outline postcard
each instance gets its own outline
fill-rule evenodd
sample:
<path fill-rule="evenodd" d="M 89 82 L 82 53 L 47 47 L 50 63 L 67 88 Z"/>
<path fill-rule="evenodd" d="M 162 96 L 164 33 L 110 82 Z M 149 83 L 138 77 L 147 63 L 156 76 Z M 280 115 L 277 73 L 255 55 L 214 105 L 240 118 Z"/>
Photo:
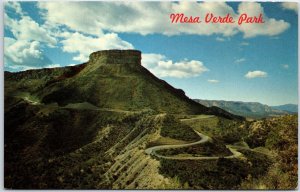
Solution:
<path fill-rule="evenodd" d="M 215 190 L 255 190 L 259 189 L 280 190 L 296 189 L 298 182 L 298 2 L 250 2 L 246 1 L 232 2 L 218 1 L 214 2 L 178 1 L 4 1 L 4 73 L 4 189 L 96 189 Z"/>

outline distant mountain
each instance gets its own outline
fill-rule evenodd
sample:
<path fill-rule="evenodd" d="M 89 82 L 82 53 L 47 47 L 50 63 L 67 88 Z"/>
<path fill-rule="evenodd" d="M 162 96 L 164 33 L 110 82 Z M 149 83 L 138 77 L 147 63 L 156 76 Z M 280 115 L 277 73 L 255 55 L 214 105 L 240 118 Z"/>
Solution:
<path fill-rule="evenodd" d="M 293 113 L 297 113 L 298 111 L 298 105 L 294 104 L 284 104 L 286 105 L 272 106 L 271 106 L 273 109 L 285 111 Z"/>
<path fill-rule="evenodd" d="M 233 101 L 213 100 L 204 100 L 196 99 L 194 100 L 208 107 L 215 106 L 223 109 L 233 114 L 239 115 L 252 118 L 261 118 L 280 115 L 289 114 L 288 110 L 284 110 L 277 108 L 278 109 L 256 102 L 247 102 Z"/>

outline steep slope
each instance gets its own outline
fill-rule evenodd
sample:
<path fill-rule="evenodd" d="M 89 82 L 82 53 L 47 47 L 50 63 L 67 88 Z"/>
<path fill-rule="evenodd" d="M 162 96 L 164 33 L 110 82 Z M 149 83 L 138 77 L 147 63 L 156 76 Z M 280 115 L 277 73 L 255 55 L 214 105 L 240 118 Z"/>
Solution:
<path fill-rule="evenodd" d="M 267 105 L 262 104 L 257 102 L 247 102 L 233 101 L 213 100 L 204 100 L 196 99 L 194 100 L 205 106 L 210 107 L 215 106 L 223 109 L 229 112 L 234 114 L 252 118 L 262 118 L 272 116 L 281 115 L 285 115 L 289 112 L 277 109 L 276 109 Z"/>

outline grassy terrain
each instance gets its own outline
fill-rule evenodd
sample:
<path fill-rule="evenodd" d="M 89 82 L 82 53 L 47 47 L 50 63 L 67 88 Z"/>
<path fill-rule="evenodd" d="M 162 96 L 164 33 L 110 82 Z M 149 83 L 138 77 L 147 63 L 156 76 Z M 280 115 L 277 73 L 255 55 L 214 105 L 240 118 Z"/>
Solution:
<path fill-rule="evenodd" d="M 175 139 L 173 139 L 169 137 L 159 137 L 158 139 L 152 142 L 148 143 L 147 148 L 155 146 L 165 145 L 169 145 L 184 144 L 189 143 L 186 141 Z"/>
<path fill-rule="evenodd" d="M 176 177 L 182 185 L 187 183 L 190 189 L 240 189 L 240 186 L 244 186 L 245 181 L 250 178 L 255 179 L 259 178 L 267 173 L 272 162 L 266 155 L 253 152 L 246 150 L 240 150 L 245 155 L 246 159 L 228 159 L 220 158 L 217 160 L 197 161 L 193 160 L 170 160 L 162 159 L 160 160 L 161 164 L 160 170 L 162 174 L 171 177 Z M 215 156 L 229 155 L 219 145 L 218 148 L 209 143 L 208 146 L 202 146 L 202 149 L 195 145 L 194 149 L 180 149 L 164 151 L 163 152 L 159 151 L 160 154 L 167 155 L 182 156 L 180 155 L 186 156 L 217 155 Z"/>
<path fill-rule="evenodd" d="M 231 155 L 231 153 L 225 146 L 225 145 L 216 141 L 212 142 L 209 142 L 204 144 L 200 144 L 187 147 L 174 149 L 162 150 L 158 151 L 157 153 L 161 155 L 168 156 L 173 156 L 181 154 L 189 154 L 193 156 L 218 156 L 222 157 L 223 156 L 227 156 Z"/>
<path fill-rule="evenodd" d="M 182 123 L 172 115 L 168 115 L 164 118 L 161 130 L 161 136 L 165 137 L 169 137 L 175 139 L 187 141 L 195 141 L 199 140 L 199 136 L 195 133 L 191 127 L 187 125 Z"/>
<path fill-rule="evenodd" d="M 99 168 L 95 169 L 102 172 L 108 169 L 107 163 L 112 160 L 113 153 L 118 153 L 145 129 L 144 125 L 150 128 L 155 125 L 149 125 L 145 119 L 141 124 L 142 118 L 146 114 L 140 113 L 122 113 L 118 112 L 68 108 L 61 108 L 57 106 L 48 107 L 53 109 L 45 111 L 45 105 L 31 105 L 26 102 L 22 102 L 9 110 L 5 115 L 5 187 L 10 188 L 78 188 L 84 187 L 84 181 L 80 178 L 75 179 L 74 174 L 81 178 L 83 174 L 88 174 L 84 180 L 90 188 L 101 187 L 93 182 L 89 179 L 96 179 L 104 181 L 95 174 L 91 173 L 81 172 L 81 170 L 90 170 L 91 163 Z M 105 152 L 113 146 L 115 147 L 111 156 L 105 156 Z"/>
<path fill-rule="evenodd" d="M 181 183 L 188 183 L 189 189 L 238 189 L 238 187 L 242 182 L 248 175 L 254 172 L 258 174 L 263 174 L 262 170 L 250 165 L 249 162 L 242 161 L 237 159 L 227 159 L 221 158 L 218 160 L 201 161 L 185 160 L 169 160 L 161 159 L 161 168 L 160 170 L 162 174 L 171 177 L 178 177 Z"/>
<path fill-rule="evenodd" d="M 188 116 L 185 118 L 180 120 L 184 123 L 190 126 L 194 129 L 198 131 L 203 132 L 210 136 L 212 136 L 212 134 L 209 134 L 211 130 L 216 129 L 219 121 L 219 118 L 215 116 L 199 115 L 195 116 Z"/>
<path fill-rule="evenodd" d="M 56 103 L 60 106 L 65 106 L 69 104 L 80 103 L 86 102 L 97 107 L 113 109 L 134 111 L 146 109 L 155 111 L 158 113 L 168 112 L 168 113 L 185 115 L 198 114 L 213 114 L 226 117 L 230 119 L 240 119 L 242 118 L 216 108 L 208 108 L 190 99 L 185 95 L 184 91 L 173 87 L 164 81 L 159 79 L 152 74 L 139 63 L 131 65 L 126 65 L 126 59 L 124 59 L 124 64 L 120 63 L 116 64 L 101 63 L 101 61 L 91 60 L 90 62 L 75 66 L 51 69 L 46 69 L 32 70 L 16 73 L 5 72 L 5 96 L 11 96 L 19 92 L 25 92 L 32 96 L 41 103 L 47 104 Z"/>
<path fill-rule="evenodd" d="M 201 116 L 188 116 L 182 117 L 181 122 L 186 124 L 194 129 L 212 136 L 216 141 L 221 142 L 219 145 L 215 143 L 207 143 L 184 148 L 164 150 L 158 151 L 159 154 L 167 156 L 202 156 L 227 155 L 226 151 L 222 147 L 222 142 L 229 143 L 245 148 L 254 147 L 254 150 L 244 149 L 237 149 L 247 158 L 243 160 L 233 159 L 221 159 L 217 161 L 202 162 L 182 160 L 171 160 L 161 159 L 161 172 L 167 176 L 177 178 L 181 184 L 187 183 L 190 188 L 205 189 L 294 189 L 296 186 L 297 176 L 297 115 L 289 115 L 281 117 L 250 122 L 237 122 L 217 117 L 213 117 L 200 115 Z M 234 174 L 230 170 L 235 170 Z M 197 170 L 196 173 L 191 170 Z"/>
<path fill-rule="evenodd" d="M 249 134 L 247 142 L 253 147 L 265 147 L 269 149 L 273 153 L 278 155 L 273 159 L 274 161 L 273 165 L 269 168 L 267 173 L 258 179 L 249 178 L 248 180 L 244 182 L 242 187 L 246 189 L 252 188 L 271 189 L 294 189 L 297 187 L 298 175 L 298 115 L 287 115 L 282 117 L 267 119 L 263 121 L 259 121 L 249 125 Z"/>
<path fill-rule="evenodd" d="M 199 115 L 197 116 L 189 116 L 189 118 L 180 120 L 184 123 L 188 125 L 194 129 L 200 132 L 202 132 L 211 137 L 213 137 L 217 140 L 220 140 L 226 143 L 233 143 L 241 141 L 246 136 L 248 132 L 244 125 L 247 122 L 242 122 L 231 120 L 230 120 L 215 116 Z"/>

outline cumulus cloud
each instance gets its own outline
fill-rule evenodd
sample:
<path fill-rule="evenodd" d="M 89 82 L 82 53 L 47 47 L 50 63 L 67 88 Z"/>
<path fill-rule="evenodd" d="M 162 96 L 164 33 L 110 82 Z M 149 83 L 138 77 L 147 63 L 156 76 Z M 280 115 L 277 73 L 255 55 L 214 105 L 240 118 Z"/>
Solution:
<path fill-rule="evenodd" d="M 288 64 L 284 64 L 281 66 L 285 69 L 288 69 L 289 67 L 289 65 Z"/>
<path fill-rule="evenodd" d="M 203 65 L 204 64 L 200 61 L 194 60 L 184 60 L 177 62 L 172 61 L 167 59 L 166 56 L 159 54 L 143 54 L 142 57 L 142 65 L 147 68 L 154 74 L 159 77 L 164 77 L 185 78 L 198 76 L 204 72 L 209 70 Z"/>
<path fill-rule="evenodd" d="M 282 8 L 286 10 L 292 10 L 296 12 L 297 14 L 298 12 L 298 3 L 294 2 L 285 2 L 281 3 Z"/>
<path fill-rule="evenodd" d="M 23 40 L 32 41 L 30 40 L 48 43 L 46 44 L 52 46 L 56 44 L 56 39 L 52 36 L 50 35 L 48 31 L 33 20 L 28 16 L 23 16 L 19 19 L 14 19 L 10 18 L 6 13 L 5 16 L 5 27 L 10 30 L 16 39 L 21 40 Z"/>
<path fill-rule="evenodd" d="M 250 44 L 247 42 L 241 42 L 240 45 L 243 46 L 248 46 Z"/>
<path fill-rule="evenodd" d="M 6 56 L 12 61 L 16 63 L 24 63 L 24 58 L 32 57 L 35 58 L 40 58 L 42 53 L 41 53 L 39 49 L 40 45 L 39 42 L 35 41 L 31 42 L 23 40 L 19 41 L 16 40 L 12 38 L 5 37 L 4 40 L 5 45 L 6 47 L 5 52 L 5 56 Z"/>
<path fill-rule="evenodd" d="M 73 60 L 83 62 L 88 61 L 88 57 L 92 52 L 105 49 L 133 49 L 133 45 L 125 41 L 118 37 L 118 35 L 114 33 L 109 33 L 102 35 L 98 37 L 87 36 L 77 32 L 73 33 L 66 32 L 59 35 L 65 39 L 61 40 L 62 48 L 63 52 L 74 53 L 78 54 L 73 58 Z"/>
<path fill-rule="evenodd" d="M 216 40 L 217 41 L 223 42 L 227 40 L 226 39 L 221 37 L 217 37 Z"/>
<path fill-rule="evenodd" d="M 258 35 L 278 35 L 288 28 L 289 24 L 285 21 L 267 17 L 264 12 L 260 3 L 249 3 L 243 2 L 239 4 L 237 13 L 226 2 L 189 2 L 185 1 L 173 2 L 57 2 L 38 2 L 37 6 L 44 23 L 38 23 L 22 11 L 22 8 L 18 2 L 9 2 L 5 4 L 7 10 L 13 10 L 20 16 L 17 18 L 11 18 L 5 12 L 5 27 L 11 31 L 14 37 L 10 39 L 6 39 L 6 44 L 9 40 L 10 44 L 5 45 L 5 57 L 7 62 L 12 63 L 27 66 L 35 67 L 36 63 L 41 62 L 47 62 L 40 64 L 45 66 L 51 64 L 50 60 L 46 56 L 41 53 L 43 46 L 50 47 L 59 45 L 63 52 L 75 54 L 72 60 L 83 62 L 88 60 L 88 55 L 94 51 L 108 49 L 131 49 L 135 46 L 119 37 L 118 33 L 132 33 L 144 35 L 153 34 L 157 33 L 169 36 L 183 34 L 208 35 L 218 34 L 217 41 L 223 41 L 236 34 L 243 33 L 245 38 L 254 37 Z M 144 55 L 145 66 L 150 64 L 149 69 L 161 77 L 169 76 L 182 78 L 196 76 L 208 70 L 201 61 L 187 60 L 176 62 L 167 59 L 165 56 L 157 54 L 148 54 L 148 58 Z M 245 10 L 252 15 L 264 14 L 265 24 L 244 24 L 240 26 L 236 24 L 207 24 L 203 25 L 176 24 L 172 24 L 169 19 L 170 13 L 184 13 L 187 15 L 199 16 L 203 19 L 206 13 L 211 12 L 218 16 L 224 16 L 229 13 L 237 20 L 238 15 Z M 154 60 L 159 61 L 156 63 L 149 60 Z M 21 46 L 25 50 L 20 50 Z"/>
<path fill-rule="evenodd" d="M 259 70 L 255 71 L 250 71 L 244 76 L 249 79 L 256 78 L 262 78 L 267 77 L 267 73 L 263 71 L 257 71 Z"/>
<path fill-rule="evenodd" d="M 58 27 L 60 26 L 47 21 L 43 25 L 39 24 L 30 17 L 23 13 L 23 10 L 18 2 L 8 2 L 5 4 L 7 12 L 8 9 L 20 15 L 21 16 L 13 19 L 5 12 L 5 28 L 10 30 L 15 38 L 7 38 L 5 46 L 5 56 L 7 65 L 17 65 L 17 69 L 25 69 L 23 66 L 27 66 L 26 69 L 37 68 L 38 62 L 40 62 L 39 65 L 44 66 L 49 65 L 50 61 L 42 52 L 42 46 L 51 47 L 55 46 L 59 41 L 62 51 L 69 53 L 76 53 L 72 60 L 83 62 L 88 60 L 88 55 L 92 52 L 105 49 L 132 49 L 133 47 L 129 42 L 124 41 L 115 33 L 98 33 L 98 35 L 90 35 L 77 32 L 64 32 Z M 60 16 L 62 16 L 69 20 L 75 20 L 70 18 L 65 13 Z M 23 65 L 22 68 L 18 65 Z M 81 25 L 83 27 L 87 27 L 82 25 Z"/>
<path fill-rule="evenodd" d="M 48 57 L 43 54 L 41 50 L 40 43 L 37 41 L 35 41 L 17 40 L 13 38 L 5 37 L 4 40 L 4 47 L 5 45 L 4 54 L 4 59 L 6 66 L 6 67 L 19 68 L 21 69 L 25 67 L 26 69 L 32 67 L 32 68 L 43 67 L 52 64 L 52 63 Z"/>
<path fill-rule="evenodd" d="M 49 24 L 56 25 L 66 26 L 75 31 L 98 35 L 104 31 L 130 33 L 138 33 L 144 35 L 157 33 L 167 35 L 189 34 L 206 35 L 219 34 L 225 36 L 232 36 L 240 32 L 244 33 L 244 37 L 248 38 L 260 35 L 276 35 L 281 33 L 289 27 L 289 24 L 285 21 L 267 17 L 264 12 L 261 4 L 253 2 L 241 2 L 238 7 L 238 12 L 235 12 L 232 7 L 224 2 L 194 2 L 180 1 L 178 2 L 39 2 L 38 7 L 42 10 L 43 16 Z M 170 13 L 184 13 L 189 16 L 199 16 L 203 19 L 208 12 L 218 16 L 224 16 L 229 13 L 237 20 L 240 13 L 247 12 L 249 16 L 257 16 L 262 12 L 266 23 L 262 24 L 245 24 L 241 25 L 233 24 L 190 24 L 171 23 L 169 19 Z M 59 10 L 64 6 L 64 11 Z"/>
<path fill-rule="evenodd" d="M 59 64 L 48 64 L 50 65 L 46 65 L 45 68 L 57 68 L 62 66 Z"/>
<path fill-rule="evenodd" d="M 11 10 L 15 13 L 20 14 L 18 15 L 23 15 L 23 13 L 20 3 L 15 1 L 8 1 L 4 3 L 5 9 Z"/>
<path fill-rule="evenodd" d="M 46 65 L 42 67 L 43 66 L 32 66 L 20 65 L 22 66 L 15 65 L 11 65 L 5 66 L 5 70 L 12 71 L 22 71 L 35 69 L 46 68 L 54 68 L 61 67 L 61 65 L 57 64 L 48 64 L 50 65 Z"/>
<path fill-rule="evenodd" d="M 166 56 L 159 54 L 147 53 L 149 54 L 142 54 L 142 65 L 145 67 L 149 69 L 154 68 L 158 65 L 158 62 L 163 60 L 167 60 Z"/>
<path fill-rule="evenodd" d="M 4 16 L 5 20 L 5 28 L 11 31 L 14 37 L 4 37 L 4 64 L 5 70 L 16 71 L 32 69 L 44 67 L 53 67 L 52 61 L 43 53 L 42 45 L 50 46 L 54 46 L 56 44 L 56 40 L 53 36 L 49 35 L 48 31 L 24 13 L 21 6 L 19 2 L 5 2 L 5 12 Z M 7 15 L 6 11 L 16 13 L 19 15 L 14 19 L 13 19 Z"/>
<path fill-rule="evenodd" d="M 244 58 L 239 58 L 234 61 L 234 62 L 238 64 L 243 62 L 247 60 Z"/>
<path fill-rule="evenodd" d="M 239 30 L 244 33 L 244 37 L 247 38 L 254 37 L 259 35 L 263 35 L 274 36 L 279 34 L 283 32 L 287 29 L 289 28 L 290 24 L 286 22 L 283 20 L 277 20 L 273 18 L 268 18 L 268 17 L 264 12 L 264 10 L 260 3 L 252 2 L 241 2 L 238 7 L 238 13 L 240 14 L 247 13 L 248 16 L 258 16 L 259 14 L 263 14 L 263 18 L 265 23 L 261 24 L 251 23 L 246 23 L 239 26 Z"/>
<path fill-rule="evenodd" d="M 219 83 L 219 80 L 211 79 L 207 80 L 209 83 Z"/>

